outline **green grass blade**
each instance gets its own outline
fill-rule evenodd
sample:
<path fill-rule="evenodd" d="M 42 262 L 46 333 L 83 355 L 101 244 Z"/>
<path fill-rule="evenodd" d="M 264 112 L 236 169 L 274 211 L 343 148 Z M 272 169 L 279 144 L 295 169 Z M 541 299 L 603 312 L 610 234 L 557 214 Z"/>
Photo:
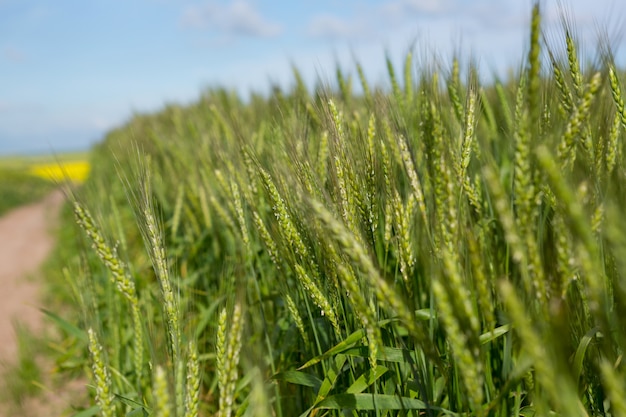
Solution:
<path fill-rule="evenodd" d="M 307 373 L 299 371 L 287 371 L 278 373 L 273 376 L 272 379 L 276 380 L 309 387 L 314 388 L 315 391 L 318 391 L 323 381 L 318 378 L 314 375 Z"/>
<path fill-rule="evenodd" d="M 385 346 L 381 346 L 376 356 L 378 360 L 397 363 L 415 363 L 415 353 L 406 349 Z M 369 350 L 367 346 L 360 346 L 347 349 L 341 353 L 349 356 L 353 356 L 367 358 L 369 357 Z"/>
<path fill-rule="evenodd" d="M 318 356 L 306 362 L 306 363 L 297 369 L 300 370 L 307 368 L 320 362 L 325 359 L 342 352 L 352 347 L 361 340 L 365 337 L 365 330 L 361 329 L 354 332 L 341 342 L 321 355 Z"/>
<path fill-rule="evenodd" d="M 430 406 L 418 399 L 382 394 L 338 394 L 327 398 L 315 406 L 316 409 L 349 410 L 367 411 L 378 410 L 432 410 L 443 411 L 447 414 L 453 415 L 455 414 L 437 407 Z"/>
<path fill-rule="evenodd" d="M 95 405 L 91 407 L 81 411 L 73 415 L 72 417 L 91 417 L 97 415 L 100 411 L 100 407 L 97 405 Z"/>
<path fill-rule="evenodd" d="M 582 337 L 575 354 L 573 362 L 573 367 L 574 373 L 573 373 L 575 380 L 579 380 L 582 372 L 584 360 L 587 349 L 593 338 L 597 335 L 599 331 L 599 327 L 597 326 L 590 330 Z"/>
<path fill-rule="evenodd" d="M 486 344 L 509 332 L 512 327 L 508 324 L 494 329 L 494 330 L 483 334 L 479 336 L 480 344 Z"/>
<path fill-rule="evenodd" d="M 388 372 L 389 369 L 383 366 L 378 366 L 374 369 L 369 369 L 364 372 L 346 391 L 347 394 L 358 394 L 364 391 L 383 375 Z"/>
<path fill-rule="evenodd" d="M 46 309 L 41 308 L 40 311 L 42 312 L 55 322 L 59 327 L 69 334 L 74 336 L 78 339 L 87 343 L 88 341 L 87 333 L 54 313 Z"/>
<path fill-rule="evenodd" d="M 342 369 L 348 357 L 344 355 L 337 355 L 332 362 L 330 367 L 326 371 L 326 376 L 319 389 L 316 401 L 315 402 L 316 404 L 325 399 L 329 392 L 335 385 L 339 376 L 342 372 Z"/>

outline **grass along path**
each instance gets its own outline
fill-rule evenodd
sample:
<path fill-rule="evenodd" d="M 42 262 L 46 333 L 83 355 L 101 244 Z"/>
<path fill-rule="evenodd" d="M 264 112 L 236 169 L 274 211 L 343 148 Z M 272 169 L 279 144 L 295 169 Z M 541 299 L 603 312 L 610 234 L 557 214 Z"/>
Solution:
<path fill-rule="evenodd" d="M 40 284 L 36 273 L 54 245 L 54 240 L 50 231 L 57 219 L 64 198 L 61 191 L 57 190 L 48 195 L 41 201 L 14 209 L 0 218 L 0 369 L 6 378 L 0 379 L 0 384 L 7 384 L 2 391 L 7 394 L 0 405 L 0 417 L 15 415 L 15 397 L 21 393 L 15 385 L 24 383 L 15 373 L 15 367 L 19 360 L 18 337 L 15 330 L 15 322 L 34 335 L 41 335 L 44 329 L 44 318 L 39 309 L 40 305 L 39 290 Z M 69 399 L 76 395 L 77 386 L 71 387 L 62 387 L 63 394 L 48 392 L 35 400 L 28 400 L 22 404 L 20 415 L 39 415 L 60 416 L 63 409 L 67 408 Z M 39 372 L 44 380 L 48 371 L 45 366 Z"/>

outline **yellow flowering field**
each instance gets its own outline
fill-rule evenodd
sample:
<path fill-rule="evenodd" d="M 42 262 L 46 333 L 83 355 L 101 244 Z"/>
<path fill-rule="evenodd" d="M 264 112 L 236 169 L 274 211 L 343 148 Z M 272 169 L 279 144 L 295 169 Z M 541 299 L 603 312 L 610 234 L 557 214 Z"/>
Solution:
<path fill-rule="evenodd" d="M 30 202 L 36 201 L 54 189 L 55 185 L 67 181 L 71 181 L 77 184 L 82 183 L 86 178 L 89 172 L 89 154 L 85 152 L 53 155 L 26 155 L 0 156 L 0 214 L 5 213 L 11 209 Z"/>
<path fill-rule="evenodd" d="M 39 177 L 56 182 L 64 181 L 68 180 L 77 183 L 81 183 L 86 179 L 90 169 L 89 163 L 85 160 L 78 160 L 76 161 L 64 161 L 52 163 L 42 163 L 33 165 L 30 169 L 31 173 Z"/>

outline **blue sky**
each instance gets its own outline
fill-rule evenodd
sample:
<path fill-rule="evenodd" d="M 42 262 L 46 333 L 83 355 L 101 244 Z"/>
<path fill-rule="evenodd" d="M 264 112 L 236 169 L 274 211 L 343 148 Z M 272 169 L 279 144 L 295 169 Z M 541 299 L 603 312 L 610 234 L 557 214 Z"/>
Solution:
<path fill-rule="evenodd" d="M 485 72 L 498 71 L 503 75 L 508 67 L 516 67 L 523 58 L 527 35 L 528 18 L 532 4 L 531 0 L 421 0 L 355 1 L 303 0 L 299 1 L 251 0 L 220 1 L 216 0 L 0 0 L 0 154 L 44 152 L 83 149 L 102 139 L 106 131 L 128 120 L 134 112 L 156 111 L 166 103 L 194 101 L 205 88 L 218 85 L 237 89 L 243 97 L 251 90 L 266 91 L 272 81 L 288 87 L 291 81 L 291 62 L 295 63 L 311 84 L 318 77 L 332 79 L 337 61 L 347 73 L 354 70 L 353 57 L 358 58 L 372 82 L 385 81 L 384 55 L 386 50 L 398 65 L 411 45 L 415 45 L 417 65 L 433 55 L 448 59 L 455 50 L 470 51 Z M 575 25 L 576 32 L 587 52 L 592 52 L 598 33 L 606 29 L 611 36 L 618 34 L 626 14 L 626 2 L 615 0 L 562 0 Z M 559 19 L 559 1 L 543 1 L 544 20 L 555 38 Z"/>

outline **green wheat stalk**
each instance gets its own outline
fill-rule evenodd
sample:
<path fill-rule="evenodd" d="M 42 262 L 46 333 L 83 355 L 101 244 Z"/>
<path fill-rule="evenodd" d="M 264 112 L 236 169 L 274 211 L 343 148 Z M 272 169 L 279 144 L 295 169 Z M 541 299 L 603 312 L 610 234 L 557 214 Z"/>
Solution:
<path fill-rule="evenodd" d="M 127 271 L 126 267 L 117 254 L 116 250 L 111 248 L 106 242 L 102 235 L 89 211 L 76 201 L 73 203 L 74 214 L 77 222 L 81 228 L 89 238 L 96 253 L 102 262 L 110 272 L 112 281 L 116 288 L 129 302 L 131 309 L 134 337 L 134 361 L 135 375 L 140 388 L 143 384 L 143 348 L 144 338 L 143 331 L 142 316 L 140 312 L 139 301 L 135 286 L 135 282 Z"/>
<path fill-rule="evenodd" d="M 103 350 L 102 346 L 99 342 L 93 329 L 88 328 L 89 350 L 92 361 L 92 370 L 95 381 L 96 391 L 96 402 L 100 408 L 100 412 L 103 417 L 113 417 L 117 414 L 115 404 L 113 404 L 114 398 L 112 391 L 111 378 L 107 367 L 105 363 Z"/>

